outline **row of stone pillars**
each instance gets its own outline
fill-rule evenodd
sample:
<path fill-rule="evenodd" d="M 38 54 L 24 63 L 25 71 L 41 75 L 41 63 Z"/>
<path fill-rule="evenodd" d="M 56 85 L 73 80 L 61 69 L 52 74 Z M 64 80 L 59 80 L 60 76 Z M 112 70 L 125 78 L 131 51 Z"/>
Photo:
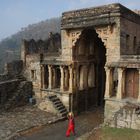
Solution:
<path fill-rule="evenodd" d="M 73 70 L 71 66 L 60 66 L 58 67 L 60 71 L 60 90 L 63 91 L 68 90 L 66 91 L 72 92 L 73 88 Z M 54 82 L 53 84 L 54 81 L 53 78 L 56 78 L 56 75 L 53 74 L 53 70 L 55 69 L 55 66 L 51 65 L 41 65 L 41 88 L 44 89 L 46 88 L 45 81 L 45 77 L 46 73 L 45 75 L 46 70 L 45 70 L 47 66 L 48 70 L 48 89 L 52 89 L 54 88 L 53 86 Z M 59 79 L 54 79 L 57 80 Z M 65 84 L 68 83 L 67 85 Z"/>
<path fill-rule="evenodd" d="M 116 98 L 118 99 L 122 99 L 125 91 L 125 71 L 124 73 L 125 69 L 126 68 L 118 68 L 118 86 Z M 110 67 L 105 67 L 106 75 L 106 87 L 105 94 L 105 98 L 110 98 L 112 93 L 113 79 L 113 69 Z M 138 97 L 138 101 L 140 101 L 140 69 L 138 69 L 139 75 L 139 90 Z"/>

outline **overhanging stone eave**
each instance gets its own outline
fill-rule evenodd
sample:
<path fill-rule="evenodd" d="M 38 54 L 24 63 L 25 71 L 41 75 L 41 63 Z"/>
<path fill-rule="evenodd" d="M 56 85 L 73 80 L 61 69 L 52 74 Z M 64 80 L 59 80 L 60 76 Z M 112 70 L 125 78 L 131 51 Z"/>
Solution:
<path fill-rule="evenodd" d="M 73 29 L 78 29 L 76 28 L 80 29 L 83 28 L 81 29 L 85 28 L 89 28 L 92 27 L 92 28 L 96 27 L 100 27 L 105 26 L 116 24 L 116 22 L 114 21 L 103 22 L 99 22 L 97 25 L 97 23 L 93 21 L 92 23 L 89 23 L 81 25 L 82 24 L 78 25 L 77 26 L 74 22 L 74 25 L 70 23 L 71 24 L 61 25 L 61 30 L 65 30 L 66 29 L 70 30 Z"/>
<path fill-rule="evenodd" d="M 118 62 L 114 62 L 108 63 L 104 66 L 107 67 L 116 67 L 129 68 L 138 68 L 139 70 L 140 66 L 140 62 L 139 61 L 125 62 L 127 61 L 122 62 L 124 61 L 120 61 Z"/>
<path fill-rule="evenodd" d="M 44 65 L 67 65 L 67 66 L 72 64 L 72 62 L 70 61 L 61 61 L 55 60 L 57 61 L 51 60 L 45 60 L 43 61 L 39 64 Z"/>

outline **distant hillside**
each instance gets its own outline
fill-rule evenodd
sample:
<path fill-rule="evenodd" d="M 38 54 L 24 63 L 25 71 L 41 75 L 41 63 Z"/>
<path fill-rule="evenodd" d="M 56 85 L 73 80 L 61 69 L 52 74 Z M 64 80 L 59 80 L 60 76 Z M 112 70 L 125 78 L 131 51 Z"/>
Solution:
<path fill-rule="evenodd" d="M 20 29 L 22 30 L 13 35 L 7 38 L 3 39 L 0 43 L 0 73 L 2 73 L 4 68 L 4 63 L 20 58 L 20 48 L 22 39 L 28 39 L 26 40 L 33 39 L 37 40 L 41 39 L 44 40 L 48 38 L 48 33 L 51 32 L 56 33 L 60 33 L 60 18 L 51 18 L 53 19 L 48 19 L 44 21 L 42 21 L 38 23 L 30 25 L 28 25 L 28 27 Z"/>

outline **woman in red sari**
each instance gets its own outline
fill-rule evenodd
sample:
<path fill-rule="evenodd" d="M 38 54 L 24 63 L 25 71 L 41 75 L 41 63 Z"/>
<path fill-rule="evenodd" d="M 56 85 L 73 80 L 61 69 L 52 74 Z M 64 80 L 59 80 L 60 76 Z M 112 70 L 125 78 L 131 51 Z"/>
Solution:
<path fill-rule="evenodd" d="M 68 124 L 68 128 L 66 132 L 66 136 L 69 137 L 71 132 L 72 132 L 74 136 L 75 134 L 75 129 L 74 116 L 72 112 L 71 111 L 68 115 L 69 123 Z"/>

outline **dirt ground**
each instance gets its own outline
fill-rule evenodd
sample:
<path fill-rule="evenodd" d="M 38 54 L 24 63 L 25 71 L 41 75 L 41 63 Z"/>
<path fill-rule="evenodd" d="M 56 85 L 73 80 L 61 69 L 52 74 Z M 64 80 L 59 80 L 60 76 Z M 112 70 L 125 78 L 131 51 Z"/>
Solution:
<path fill-rule="evenodd" d="M 67 129 L 68 121 L 63 121 L 53 124 L 51 124 L 37 130 L 30 131 L 27 133 L 21 134 L 21 136 L 15 139 L 18 140 L 75 140 L 77 139 L 84 134 L 91 131 L 94 128 L 98 126 L 102 123 L 103 123 L 103 108 L 94 109 L 84 113 L 82 113 L 77 117 L 75 117 L 75 126 L 76 134 L 75 136 L 71 135 L 68 139 L 65 135 Z"/>

